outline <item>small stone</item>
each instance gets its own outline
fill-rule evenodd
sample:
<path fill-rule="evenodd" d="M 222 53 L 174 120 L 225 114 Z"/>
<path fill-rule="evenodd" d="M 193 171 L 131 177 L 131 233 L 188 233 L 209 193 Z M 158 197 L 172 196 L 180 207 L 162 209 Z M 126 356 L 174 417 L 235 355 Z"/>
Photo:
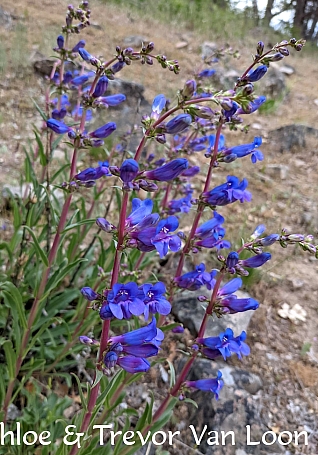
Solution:
<path fill-rule="evenodd" d="M 177 43 L 176 43 L 175 47 L 176 49 L 180 49 L 184 48 L 188 46 L 188 42 L 186 41 L 181 41 Z"/>

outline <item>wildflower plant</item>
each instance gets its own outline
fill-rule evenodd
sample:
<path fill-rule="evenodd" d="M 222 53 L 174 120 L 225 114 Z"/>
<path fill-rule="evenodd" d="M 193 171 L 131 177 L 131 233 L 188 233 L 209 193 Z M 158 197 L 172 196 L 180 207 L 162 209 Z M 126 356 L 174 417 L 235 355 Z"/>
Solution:
<path fill-rule="evenodd" d="M 262 139 L 257 137 L 250 143 L 227 148 L 226 131 L 240 129 L 246 118 L 264 103 L 265 97 L 255 95 L 254 86 L 266 74 L 270 64 L 288 56 L 290 49 L 301 51 L 304 40 L 284 40 L 266 52 L 263 43 L 259 41 L 252 63 L 229 90 L 215 91 L 210 81 L 215 69 L 209 67 L 202 69 L 186 82 L 173 101 L 169 102 L 163 93 L 156 96 L 149 113 L 141 120 L 142 137 L 137 149 L 128 151 L 114 140 L 111 149 L 105 145 L 105 138 L 116 136 L 116 123 L 111 121 L 92 129 L 90 119 L 98 120 L 100 111 L 125 103 L 125 94 L 106 94 L 116 76 L 132 64 L 160 65 L 156 70 L 171 71 L 177 75 L 180 69 L 177 61 L 155 53 L 153 42 L 144 43 L 139 50 L 117 47 L 109 61 L 93 55 L 79 35 L 90 23 L 89 1 L 84 0 L 78 7 L 68 6 L 66 21 L 54 47 L 56 59 L 47 82 L 45 106 L 35 104 L 43 122 L 41 129 L 35 129 L 35 146 L 25 150 L 25 172 L 21 182 L 27 184 L 24 195 L 18 199 L 11 197 L 14 231 L 10 239 L 1 243 L 0 295 L 3 305 L 1 324 L 5 364 L 1 365 L 2 383 L 1 387 L 2 417 L 8 428 L 16 429 L 16 422 L 12 417 L 12 406 L 21 399 L 28 404 L 17 419 L 26 431 L 34 424 L 41 430 L 41 418 L 31 417 L 35 409 L 49 403 L 55 413 L 51 425 L 54 440 L 46 453 L 81 455 L 93 453 L 100 442 L 93 425 L 113 424 L 117 429 L 119 417 L 123 419 L 126 430 L 131 426 L 130 416 L 138 415 L 137 410 L 120 407 L 126 388 L 157 364 L 164 362 L 164 337 L 170 331 L 181 333 L 183 328 L 168 318 L 176 296 L 185 289 L 201 292 L 197 305 L 205 305 L 205 313 L 196 338 L 189 347 L 183 368 L 177 374 L 169 361 L 171 384 L 160 406 L 154 411 L 151 397 L 135 427 L 142 435 L 164 428 L 180 400 L 187 400 L 194 388 L 218 397 L 222 392 L 222 371 L 215 377 L 191 381 L 186 378 L 198 357 L 226 359 L 235 353 L 240 359 L 250 353 L 245 332 L 235 334 L 230 327 L 216 337 L 205 337 L 208 319 L 259 308 L 261 303 L 252 298 L 238 298 L 235 293 L 242 285 L 241 276 L 249 275 L 248 269 L 262 266 L 271 259 L 271 253 L 263 251 L 275 243 L 285 247 L 294 243 L 318 258 L 317 248 L 311 235 L 282 232 L 264 234 L 265 226 L 258 226 L 238 250 L 231 251 L 231 243 L 227 239 L 222 207 L 235 203 L 249 204 L 252 198 L 245 176 L 226 175 L 225 164 L 250 156 L 253 167 L 265 158 L 260 150 Z M 62 415 L 70 400 L 57 397 L 51 381 L 61 382 L 61 377 L 80 397 L 82 410 L 69 421 Z M 184 258 L 202 254 L 206 250 L 212 250 L 220 266 L 211 270 L 202 262 L 190 271 L 184 272 Z M 176 270 L 168 281 L 152 272 L 152 265 L 175 252 L 177 259 Z M 141 443 L 136 438 L 134 446 L 125 445 L 120 437 L 113 448 L 106 438 L 104 453 L 127 454 L 136 452 Z M 86 435 L 80 443 L 67 445 L 60 442 L 67 423 L 74 425 L 77 433 Z M 105 160 L 78 167 L 79 156 L 86 163 L 90 149 L 98 147 Z M 60 165 L 54 155 L 61 143 L 66 149 L 66 164 Z M 206 163 L 207 172 L 192 164 L 198 153 Z M 204 184 L 199 190 L 192 180 L 199 173 L 204 176 Z M 79 358 L 86 359 L 92 375 L 85 376 Z M 222 173 L 224 183 L 214 187 L 214 173 Z M 192 220 L 191 229 L 183 230 L 184 216 Z M 240 258 L 243 251 L 249 253 L 249 258 Z"/>

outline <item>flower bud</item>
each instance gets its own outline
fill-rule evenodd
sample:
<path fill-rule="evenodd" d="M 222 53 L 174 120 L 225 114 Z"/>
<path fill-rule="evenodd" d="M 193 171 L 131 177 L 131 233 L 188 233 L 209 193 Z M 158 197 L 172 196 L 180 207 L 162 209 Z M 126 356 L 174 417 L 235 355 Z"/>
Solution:
<path fill-rule="evenodd" d="M 135 179 L 138 174 L 139 170 L 139 166 L 137 162 L 133 159 L 126 159 L 122 164 L 120 168 L 120 176 L 121 180 L 125 183 L 128 183 Z"/>
<path fill-rule="evenodd" d="M 227 256 L 226 264 L 227 268 L 234 268 L 237 264 L 239 260 L 239 256 L 238 253 L 233 251 L 234 252 L 229 253 L 228 258 Z"/>
<path fill-rule="evenodd" d="M 280 53 L 284 56 L 289 56 L 289 50 L 287 48 L 281 47 L 279 50 Z"/>
<path fill-rule="evenodd" d="M 172 330 L 173 333 L 179 333 L 177 334 L 181 333 L 184 333 L 184 327 L 180 326 L 176 326 L 178 327 L 174 327 Z"/>
<path fill-rule="evenodd" d="M 184 99 L 190 99 L 193 95 L 196 89 L 196 84 L 195 80 L 188 80 L 185 84 L 183 89 L 182 91 L 182 95 Z"/>
<path fill-rule="evenodd" d="M 276 62 L 281 60 L 285 57 L 281 54 L 283 53 L 278 52 L 274 54 L 268 54 L 270 55 L 266 56 L 266 62 Z"/>
<path fill-rule="evenodd" d="M 74 53 L 78 53 L 80 48 L 84 48 L 86 43 L 84 40 L 80 40 L 72 49 L 73 54 Z"/>
<path fill-rule="evenodd" d="M 95 99 L 96 98 L 103 96 L 108 86 L 108 79 L 106 76 L 102 76 L 98 81 L 96 85 L 96 87 L 92 95 Z"/>
<path fill-rule="evenodd" d="M 108 303 L 105 303 L 100 309 L 99 314 L 102 320 L 108 320 L 113 318 L 113 315 L 111 311 Z"/>
<path fill-rule="evenodd" d="M 87 50 L 82 47 L 78 49 L 78 52 L 83 59 L 84 60 L 87 62 L 90 62 L 93 57 Z"/>
<path fill-rule="evenodd" d="M 81 292 L 83 296 L 86 300 L 91 301 L 97 300 L 99 296 L 92 288 L 88 287 L 83 287 L 85 288 L 82 288 L 80 292 Z"/>
<path fill-rule="evenodd" d="M 83 74 L 83 75 L 75 77 L 75 78 L 70 81 L 73 85 L 78 86 L 82 85 L 88 81 L 89 77 L 87 74 Z"/>
<path fill-rule="evenodd" d="M 194 115 L 200 118 L 206 119 L 210 119 L 214 114 L 213 110 L 207 106 L 196 105 L 191 107 L 191 113 L 192 111 Z"/>
<path fill-rule="evenodd" d="M 109 233 L 116 229 L 115 226 L 110 223 L 104 218 L 97 218 L 96 221 L 97 226 L 105 232 Z"/>
<path fill-rule="evenodd" d="M 59 35 L 57 38 L 57 44 L 59 49 L 63 49 L 64 47 L 64 39 L 63 35 Z"/>
<path fill-rule="evenodd" d="M 171 120 L 166 124 L 164 129 L 166 133 L 171 134 L 175 134 L 179 133 L 183 131 L 191 124 L 192 120 L 192 119 L 191 115 L 187 114 L 180 114 Z"/>
<path fill-rule="evenodd" d="M 95 138 L 102 139 L 106 138 L 113 133 L 116 129 L 116 124 L 113 122 L 109 122 L 96 130 L 90 133 L 89 134 L 90 137 Z"/>
<path fill-rule="evenodd" d="M 250 82 L 255 82 L 261 79 L 266 73 L 268 69 L 266 65 L 260 65 L 253 71 L 246 76 L 246 79 Z"/>
<path fill-rule="evenodd" d="M 261 40 L 259 43 L 258 41 L 257 48 L 257 53 L 258 55 L 262 55 L 264 50 L 264 44 Z"/>
<path fill-rule="evenodd" d="M 274 243 L 279 240 L 280 236 L 277 234 L 272 234 L 264 238 L 259 240 L 258 243 L 262 246 L 269 246 L 273 244 Z"/>
<path fill-rule="evenodd" d="M 188 160 L 183 158 L 179 158 L 172 161 L 158 168 L 151 171 L 147 171 L 143 174 L 147 179 L 161 181 L 169 181 L 174 179 L 180 175 L 184 170 L 188 168 Z"/>
<path fill-rule="evenodd" d="M 59 134 L 63 134 L 70 131 L 72 129 L 62 122 L 59 121 L 53 118 L 52 118 L 48 120 L 47 121 L 47 126 L 51 129 L 56 133 Z"/>

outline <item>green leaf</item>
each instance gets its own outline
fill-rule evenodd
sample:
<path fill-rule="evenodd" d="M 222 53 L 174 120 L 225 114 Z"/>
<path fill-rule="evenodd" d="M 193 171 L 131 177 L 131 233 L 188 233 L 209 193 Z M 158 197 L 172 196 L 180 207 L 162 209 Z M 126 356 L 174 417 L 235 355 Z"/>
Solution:
<path fill-rule="evenodd" d="M 35 130 L 34 131 L 34 132 L 37 144 L 38 144 L 39 155 L 40 159 L 40 163 L 42 166 L 46 166 L 48 163 L 44 150 L 44 147 L 40 137 L 39 136 Z"/>
<path fill-rule="evenodd" d="M 0 285 L 0 289 L 2 292 L 4 299 L 7 303 L 9 307 L 13 309 L 13 315 L 15 309 L 19 317 L 19 322 L 23 328 L 27 329 L 27 322 L 25 314 L 24 307 L 21 294 L 14 284 L 10 282 L 6 282 Z"/>
<path fill-rule="evenodd" d="M 12 252 L 8 243 L 7 242 L 4 242 L 0 243 L 0 250 L 6 250 L 8 254 L 10 261 L 11 262 L 13 262 L 13 257 Z"/>
<path fill-rule="evenodd" d="M 89 219 L 83 220 L 73 224 L 67 226 L 62 232 L 62 234 L 63 234 L 72 229 L 79 226 L 90 224 L 92 224 L 96 222 L 96 218 L 92 219 Z"/>
<path fill-rule="evenodd" d="M 198 409 L 198 404 L 193 400 L 189 398 L 187 398 L 183 400 L 183 404 L 185 402 L 190 403 Z"/>
<path fill-rule="evenodd" d="M 10 340 L 8 340 L 4 343 L 3 344 L 3 348 L 5 352 L 7 366 L 8 368 L 9 379 L 11 380 L 15 379 L 15 370 L 16 358 L 16 354 L 13 349 L 12 344 Z"/>
<path fill-rule="evenodd" d="M 35 234 L 34 233 L 32 229 L 28 226 L 24 226 L 32 236 L 34 242 L 34 246 L 36 251 L 40 257 L 43 263 L 47 268 L 48 266 L 48 259 L 42 248 L 40 246 Z"/>
<path fill-rule="evenodd" d="M 43 120 L 46 122 L 48 118 L 47 117 L 43 110 L 41 109 L 33 98 L 31 98 L 32 101 L 35 107 L 40 114 Z"/>
<path fill-rule="evenodd" d="M 170 374 L 170 388 L 171 388 L 175 385 L 176 379 L 175 370 L 173 365 L 172 362 L 170 362 L 167 358 L 167 363 L 169 364 Z"/>
<path fill-rule="evenodd" d="M 87 401 L 83 393 L 82 385 L 77 375 L 71 372 L 71 374 L 75 379 L 77 383 L 80 396 L 81 400 L 81 403 L 83 408 L 86 413 L 87 411 Z"/>
<path fill-rule="evenodd" d="M 104 374 L 101 370 L 97 370 L 96 372 L 96 376 L 94 382 L 91 387 L 92 388 L 94 388 L 100 381 L 104 376 Z"/>

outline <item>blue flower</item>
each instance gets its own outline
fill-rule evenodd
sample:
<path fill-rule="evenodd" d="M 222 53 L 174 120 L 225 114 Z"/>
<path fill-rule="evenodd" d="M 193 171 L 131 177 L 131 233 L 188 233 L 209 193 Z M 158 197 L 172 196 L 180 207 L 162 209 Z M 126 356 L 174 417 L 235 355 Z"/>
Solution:
<path fill-rule="evenodd" d="M 185 274 L 181 276 L 174 279 L 175 282 L 179 288 L 186 289 L 193 291 L 198 290 L 201 286 L 205 285 L 209 290 L 213 288 L 215 284 L 215 280 L 214 278 L 217 272 L 216 270 L 213 270 L 209 273 L 205 271 L 205 265 L 202 263 L 196 266 L 194 271 Z"/>
<path fill-rule="evenodd" d="M 203 391 L 211 392 L 214 393 L 216 399 L 218 400 L 219 396 L 219 393 L 223 387 L 224 384 L 222 380 L 221 381 L 222 374 L 219 370 L 216 378 L 212 378 L 202 379 L 195 381 L 185 381 L 185 386 Z"/>
<path fill-rule="evenodd" d="M 264 238 L 258 240 L 259 245 L 264 246 L 269 246 L 271 245 L 280 239 L 280 235 L 276 234 L 270 234 L 270 235 Z"/>
<path fill-rule="evenodd" d="M 205 69 L 201 71 L 198 75 L 198 77 L 204 78 L 207 77 L 211 77 L 215 74 L 216 70 L 212 69 Z"/>
<path fill-rule="evenodd" d="M 160 256 L 162 259 L 168 252 L 169 247 L 171 251 L 176 252 L 180 250 L 181 246 L 181 241 L 178 235 L 170 235 L 170 231 L 171 232 L 175 231 L 178 227 L 179 223 L 178 219 L 174 216 L 170 216 L 165 219 L 160 221 L 156 227 L 155 236 L 151 238 L 151 243 L 154 245 Z"/>
<path fill-rule="evenodd" d="M 261 79 L 266 73 L 268 69 L 269 68 L 265 65 L 260 65 L 254 70 L 249 72 L 245 78 L 247 80 L 250 82 L 255 82 Z"/>
<path fill-rule="evenodd" d="M 227 182 L 219 186 L 208 192 L 202 193 L 202 200 L 207 203 L 213 206 L 222 206 L 230 204 L 235 202 L 238 200 L 242 203 L 245 201 L 251 201 L 251 194 L 246 189 L 248 183 L 246 179 L 244 179 L 240 182 L 238 178 L 234 176 L 227 176 Z"/>
<path fill-rule="evenodd" d="M 113 286 L 112 290 L 108 293 L 107 298 L 109 309 L 115 318 L 119 319 L 129 319 L 133 315 L 138 316 L 144 313 L 144 309 L 145 305 L 143 301 L 138 297 L 138 285 L 134 282 L 130 282 L 126 284 L 122 284 L 118 283 Z"/>
<path fill-rule="evenodd" d="M 164 337 L 163 332 L 156 327 L 156 319 L 154 316 L 151 322 L 146 326 L 136 330 L 112 337 L 109 340 L 108 352 L 106 354 L 104 358 L 104 363 L 107 368 L 113 368 L 116 364 L 118 365 L 130 373 L 138 373 L 149 370 L 151 364 L 145 359 L 158 354 L 159 347 Z"/>
<path fill-rule="evenodd" d="M 266 262 L 271 259 L 271 254 L 267 252 L 266 252 L 254 256 L 244 260 L 241 260 L 240 263 L 243 267 L 256 268 L 260 267 Z"/>
<path fill-rule="evenodd" d="M 230 269 L 234 268 L 237 264 L 239 260 L 239 256 L 237 252 L 233 251 L 234 252 L 230 252 L 226 260 L 226 266 L 229 270 Z"/>
<path fill-rule="evenodd" d="M 126 96 L 123 94 L 114 94 L 116 95 L 111 95 L 104 97 L 100 97 L 95 100 L 94 103 L 95 106 L 102 106 L 107 107 L 111 106 L 111 107 L 119 105 L 121 103 L 126 100 Z"/>
<path fill-rule="evenodd" d="M 153 201 L 150 199 L 141 200 L 135 197 L 132 201 L 132 210 L 128 217 L 127 216 L 126 223 L 130 226 L 134 226 L 138 224 L 145 218 L 152 213 L 153 207 Z"/>
<path fill-rule="evenodd" d="M 165 181 L 169 181 L 174 179 L 180 175 L 184 170 L 188 168 L 188 160 L 183 158 L 178 158 L 156 169 L 149 171 L 144 172 L 144 177 L 150 180 Z"/>
<path fill-rule="evenodd" d="M 191 124 L 192 120 L 192 119 L 191 115 L 187 114 L 179 114 L 174 118 L 167 123 L 164 128 L 164 132 L 168 134 L 174 134 L 179 133 L 183 131 Z"/>
<path fill-rule="evenodd" d="M 109 122 L 96 130 L 90 133 L 89 134 L 90 137 L 95 138 L 102 139 L 106 138 L 113 133 L 116 129 L 116 124 L 113 122 Z"/>
<path fill-rule="evenodd" d="M 179 199 L 169 201 L 168 210 L 169 215 L 173 215 L 180 212 L 183 213 L 188 213 L 190 210 L 192 206 L 191 202 L 192 198 L 191 194 Z"/>
<path fill-rule="evenodd" d="M 156 120 L 158 120 L 161 113 L 165 107 L 166 105 L 166 99 L 164 95 L 163 94 L 159 94 L 154 98 L 152 106 L 151 119 Z"/>
<path fill-rule="evenodd" d="M 80 40 L 72 49 L 73 54 L 74 53 L 78 53 L 78 52 L 80 48 L 84 48 L 86 43 L 84 40 Z"/>
<path fill-rule="evenodd" d="M 163 296 L 166 292 L 166 287 L 162 282 L 158 282 L 154 285 L 146 283 L 140 287 L 140 295 L 145 305 L 144 316 L 147 321 L 150 313 L 158 313 L 162 315 L 168 315 L 171 310 L 171 305 L 168 300 Z"/>
<path fill-rule="evenodd" d="M 63 35 L 59 35 L 57 38 L 57 44 L 59 49 L 63 49 L 64 47 L 64 39 Z"/>
<path fill-rule="evenodd" d="M 78 49 L 78 52 L 83 59 L 84 60 L 87 62 L 89 62 L 93 59 L 95 58 L 87 51 L 87 50 L 82 47 Z"/>
<path fill-rule="evenodd" d="M 70 131 L 72 129 L 62 122 L 53 118 L 47 120 L 47 126 L 51 129 L 56 133 L 59 134 L 63 134 Z"/>
<path fill-rule="evenodd" d="M 90 77 L 88 74 L 83 74 L 81 75 L 76 77 L 70 81 L 73 85 L 77 86 L 81 86 L 82 85 L 88 81 Z"/>
<path fill-rule="evenodd" d="M 129 183 L 136 178 L 137 175 L 139 171 L 139 166 L 137 162 L 133 159 L 126 159 L 122 164 L 120 168 L 120 176 L 121 180 L 125 183 Z"/>
<path fill-rule="evenodd" d="M 65 107 L 62 107 L 60 110 L 56 109 L 52 110 L 52 118 L 56 120 L 63 120 L 67 113 L 67 111 Z"/>
<path fill-rule="evenodd" d="M 93 301 L 99 298 L 99 294 L 95 292 L 92 288 L 88 287 L 83 287 L 81 290 L 81 292 L 85 299 L 89 301 Z"/>
<path fill-rule="evenodd" d="M 101 76 L 96 85 L 95 89 L 92 95 L 95 99 L 96 98 L 103 96 L 107 89 L 108 85 L 108 78 L 105 76 Z"/>
<path fill-rule="evenodd" d="M 243 109 L 242 107 L 238 109 L 236 113 L 237 115 L 246 114 L 250 114 L 254 112 L 266 101 L 266 97 L 264 96 L 260 96 L 249 103 L 248 102 L 248 106 L 247 110 L 246 108 Z"/>
<path fill-rule="evenodd" d="M 262 139 L 259 137 L 255 137 L 253 142 L 252 143 L 244 144 L 230 148 L 227 149 L 222 152 L 222 156 L 226 156 L 225 157 L 230 155 L 235 157 L 234 159 L 243 157 L 251 154 L 251 159 L 254 164 L 257 160 L 262 161 L 263 159 L 263 155 L 260 151 L 256 150 L 262 143 Z"/>
<path fill-rule="evenodd" d="M 100 167 L 92 168 L 88 168 L 73 177 L 76 179 L 82 182 L 85 182 L 99 179 L 104 176 L 111 176 L 110 171 L 109 173 L 109 168 L 105 166 L 98 166 Z"/>
<path fill-rule="evenodd" d="M 225 361 L 228 356 L 229 358 L 233 352 L 241 359 L 243 355 L 247 355 L 250 353 L 250 349 L 244 341 L 246 338 L 246 333 L 244 330 L 238 337 L 234 337 L 233 329 L 227 328 L 224 332 L 220 333 L 218 337 L 198 338 L 197 342 L 206 347 L 202 349 L 202 353 L 207 357 L 213 359 L 220 355 L 222 355 Z"/>

